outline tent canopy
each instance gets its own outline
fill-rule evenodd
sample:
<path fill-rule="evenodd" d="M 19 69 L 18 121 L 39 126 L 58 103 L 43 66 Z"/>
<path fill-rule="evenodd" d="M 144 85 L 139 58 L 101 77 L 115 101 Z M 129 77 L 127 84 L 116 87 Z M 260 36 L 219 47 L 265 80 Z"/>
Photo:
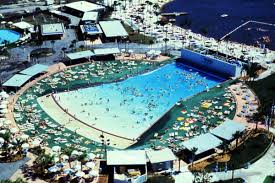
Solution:
<path fill-rule="evenodd" d="M 146 151 L 146 154 L 149 160 L 152 164 L 157 163 L 165 162 L 169 161 L 173 161 L 176 160 L 176 156 L 174 154 L 169 148 L 164 148 L 166 149 L 158 150 L 150 150 Z"/>
<path fill-rule="evenodd" d="M 146 165 L 146 155 L 144 150 L 124 150 L 120 151 L 116 150 L 118 151 L 107 151 L 107 165 Z"/>
<path fill-rule="evenodd" d="M 193 149 L 191 148 L 197 148 L 197 151 L 195 153 L 196 155 L 207 151 L 215 148 L 219 146 L 222 142 L 223 141 L 213 135 L 209 133 L 207 133 L 195 137 L 186 141 L 185 141 L 180 144 L 190 151 Z"/>
<path fill-rule="evenodd" d="M 27 29 L 32 28 L 35 26 L 27 22 L 23 21 L 20 22 L 15 23 L 12 25 L 18 28 L 23 30 Z"/>
<path fill-rule="evenodd" d="M 237 122 L 230 120 L 226 120 L 226 121 L 209 132 L 216 136 L 226 140 L 232 140 L 234 138 L 233 136 L 237 131 L 242 132 L 246 129 L 246 126 L 243 124 L 239 122 Z"/>
<path fill-rule="evenodd" d="M 116 54 L 120 53 L 120 50 L 117 48 L 102 48 L 100 49 L 94 49 L 95 56 L 108 55 L 112 54 Z"/>

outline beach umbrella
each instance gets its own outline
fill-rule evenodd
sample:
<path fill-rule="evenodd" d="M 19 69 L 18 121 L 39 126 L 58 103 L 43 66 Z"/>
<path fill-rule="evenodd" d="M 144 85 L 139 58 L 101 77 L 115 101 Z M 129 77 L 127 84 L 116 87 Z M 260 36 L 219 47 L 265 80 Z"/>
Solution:
<path fill-rule="evenodd" d="M 4 124 L 4 123 L 0 121 L 0 126 L 1 128 Z"/>
<path fill-rule="evenodd" d="M 74 175 L 78 177 L 82 177 L 86 174 L 82 171 L 79 171 Z"/>
<path fill-rule="evenodd" d="M 9 111 L 5 108 L 6 109 L 2 109 L 1 108 L 0 113 L 5 114 Z"/>
<path fill-rule="evenodd" d="M 87 167 L 91 169 L 93 169 L 95 167 L 95 163 L 93 162 L 88 162 L 84 165 Z"/>
<path fill-rule="evenodd" d="M 5 141 L 1 136 L 0 139 L 0 144 L 3 144 Z"/>
<path fill-rule="evenodd" d="M 48 167 L 48 171 L 53 172 L 54 173 L 58 171 L 60 169 L 58 167 L 54 165 L 55 166 L 53 166 L 49 168 Z"/>
<path fill-rule="evenodd" d="M 54 157 L 54 161 L 55 163 L 59 162 L 59 157 Z"/>
<path fill-rule="evenodd" d="M 18 133 L 20 131 L 16 128 L 11 128 L 10 131 L 12 134 Z"/>
<path fill-rule="evenodd" d="M 4 98 L 8 98 L 10 96 L 4 91 L 3 90 L 0 94 L 1 97 Z"/>
<path fill-rule="evenodd" d="M 14 23 L 11 21 L 9 21 L 8 24 L 10 24 L 10 25 Z"/>
<path fill-rule="evenodd" d="M 4 129 L 2 130 L 0 130 L 0 134 L 4 134 L 8 131 Z"/>
<path fill-rule="evenodd" d="M 96 156 L 94 153 L 91 153 L 87 154 L 88 161 L 89 160 L 94 160 Z"/>
<path fill-rule="evenodd" d="M 28 143 L 24 143 L 24 145 L 23 143 L 21 147 L 24 149 L 29 149 L 29 144 Z"/>
<path fill-rule="evenodd" d="M 61 147 L 59 146 L 53 146 L 52 149 L 54 152 L 60 152 L 61 151 Z"/>
<path fill-rule="evenodd" d="M 26 140 L 30 137 L 28 135 L 24 134 L 22 135 L 21 136 L 22 141 L 23 140 Z"/>
<path fill-rule="evenodd" d="M 63 161 L 67 161 L 69 158 L 70 157 L 66 155 L 62 155 L 61 158 Z"/>
<path fill-rule="evenodd" d="M 33 141 L 32 140 L 32 145 L 35 146 L 39 146 L 40 145 L 40 141 L 36 139 Z"/>
<path fill-rule="evenodd" d="M 80 164 L 76 164 L 73 168 L 76 170 L 81 170 L 81 165 Z"/>
<path fill-rule="evenodd" d="M 2 21 L 1 24 L 6 24 L 6 21 Z"/>
<path fill-rule="evenodd" d="M 66 174 L 70 174 L 74 172 L 74 170 L 69 168 L 70 169 L 65 169 L 64 172 Z"/>
<path fill-rule="evenodd" d="M 89 172 L 89 176 L 92 177 L 98 176 L 98 172 L 94 170 L 92 170 Z"/>

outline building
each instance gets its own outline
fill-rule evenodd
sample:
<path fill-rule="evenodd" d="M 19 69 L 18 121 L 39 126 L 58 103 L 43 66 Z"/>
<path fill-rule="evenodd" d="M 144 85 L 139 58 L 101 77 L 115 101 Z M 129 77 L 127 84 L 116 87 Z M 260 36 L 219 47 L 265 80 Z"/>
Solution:
<path fill-rule="evenodd" d="M 164 148 L 166 149 L 158 150 L 153 150 L 151 149 L 146 151 L 147 158 L 148 158 L 150 163 L 149 166 L 154 172 L 170 170 L 170 172 L 173 168 L 173 162 L 177 159 L 173 152 L 168 148 Z"/>
<path fill-rule="evenodd" d="M 97 12 L 93 12 L 93 11 L 91 12 L 85 12 L 81 20 L 83 23 L 97 23 L 98 21 L 99 13 Z"/>
<path fill-rule="evenodd" d="M 41 30 L 40 28 L 42 38 L 45 39 L 61 39 L 63 36 L 65 32 L 64 24 L 62 23 L 57 23 L 53 24 L 45 24 L 41 25 Z"/>
<path fill-rule="evenodd" d="M 72 15 L 76 16 L 80 18 L 82 18 L 86 12 L 90 12 L 94 11 L 101 12 L 105 10 L 105 8 L 104 6 L 89 2 L 85 1 L 79 1 L 75 2 L 69 3 L 62 7 L 62 11 L 63 11 Z"/>
<path fill-rule="evenodd" d="M 95 39 L 101 35 L 102 35 L 103 32 L 102 31 L 100 26 L 99 25 L 99 24 L 92 23 L 88 23 L 90 24 L 80 25 L 80 29 L 84 40 L 89 39 Z"/>
<path fill-rule="evenodd" d="M 108 166 L 110 170 L 114 170 L 109 174 L 109 182 L 113 182 L 118 181 L 122 183 L 135 182 L 142 183 L 147 181 L 147 165 L 146 154 L 144 150 L 122 150 L 120 151 L 107 151 L 107 166 Z"/>
<path fill-rule="evenodd" d="M 124 38 L 126 38 L 128 37 L 128 33 L 127 32 L 123 26 L 121 22 L 122 21 L 116 20 L 114 21 L 100 21 L 99 24 L 104 34 L 104 40 L 108 42 L 109 41 L 118 41 Z"/>

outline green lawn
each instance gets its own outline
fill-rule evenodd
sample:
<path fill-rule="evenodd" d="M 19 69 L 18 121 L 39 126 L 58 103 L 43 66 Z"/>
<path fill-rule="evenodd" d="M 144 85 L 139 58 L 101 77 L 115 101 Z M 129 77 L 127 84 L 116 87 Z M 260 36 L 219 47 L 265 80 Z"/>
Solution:
<path fill-rule="evenodd" d="M 241 168 L 246 167 L 246 166 L 248 162 L 252 163 L 256 161 L 256 160 L 260 158 L 259 156 L 263 153 L 270 144 L 270 138 L 269 140 L 266 134 L 259 134 L 258 136 L 250 138 L 244 143 L 231 152 L 231 158 L 229 162 L 227 162 L 228 170 Z M 216 165 L 216 163 L 214 163 L 207 166 L 206 169 L 213 171 Z M 219 170 L 221 167 L 221 171 L 224 171 L 225 167 L 225 163 L 219 163 Z"/>
<path fill-rule="evenodd" d="M 274 183 L 275 179 L 275 177 L 273 176 L 267 176 L 264 181 L 263 183 Z"/>

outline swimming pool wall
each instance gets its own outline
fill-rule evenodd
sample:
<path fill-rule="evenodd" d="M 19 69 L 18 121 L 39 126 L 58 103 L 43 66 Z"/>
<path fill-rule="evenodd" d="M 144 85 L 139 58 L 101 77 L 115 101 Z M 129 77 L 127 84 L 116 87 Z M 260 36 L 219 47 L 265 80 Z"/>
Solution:
<path fill-rule="evenodd" d="M 179 59 L 179 61 L 185 64 L 187 64 L 197 68 L 201 70 L 211 72 L 218 75 L 226 78 L 227 77 L 238 77 L 240 72 L 240 67 L 237 66 L 233 64 L 214 58 L 186 49 L 182 49 L 181 52 L 181 59 Z"/>

